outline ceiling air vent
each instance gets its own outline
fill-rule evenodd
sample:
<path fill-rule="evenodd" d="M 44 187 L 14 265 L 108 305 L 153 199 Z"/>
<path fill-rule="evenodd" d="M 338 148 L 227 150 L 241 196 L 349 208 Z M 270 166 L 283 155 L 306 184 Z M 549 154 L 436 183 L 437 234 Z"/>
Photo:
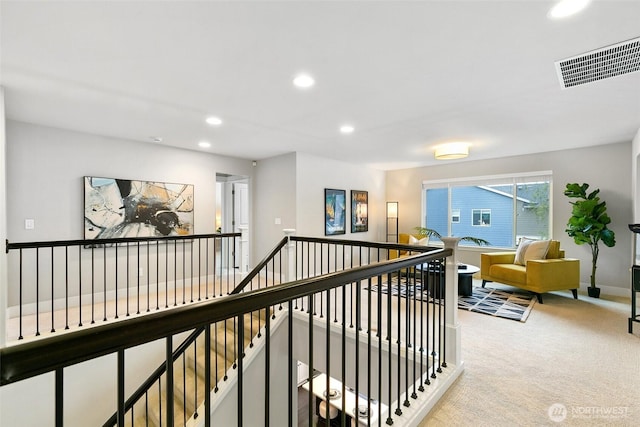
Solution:
<path fill-rule="evenodd" d="M 640 38 L 636 38 L 628 41 L 609 46 L 556 62 L 556 69 L 562 88 L 564 89 L 618 76 L 629 73 L 640 71 Z"/>

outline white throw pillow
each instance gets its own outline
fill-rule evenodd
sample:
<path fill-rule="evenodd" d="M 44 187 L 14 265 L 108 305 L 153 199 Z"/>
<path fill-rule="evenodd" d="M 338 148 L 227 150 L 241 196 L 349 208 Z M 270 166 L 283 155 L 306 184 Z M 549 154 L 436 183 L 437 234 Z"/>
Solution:
<path fill-rule="evenodd" d="M 537 240 L 525 238 L 521 238 L 516 253 L 514 264 L 517 264 L 525 266 L 528 260 L 545 259 L 549 248 L 550 240 Z"/>
<path fill-rule="evenodd" d="M 428 246 L 429 241 L 429 237 L 425 237 L 420 239 L 417 238 L 412 235 L 410 235 L 409 238 L 409 244 L 411 245 L 415 245 Z"/>

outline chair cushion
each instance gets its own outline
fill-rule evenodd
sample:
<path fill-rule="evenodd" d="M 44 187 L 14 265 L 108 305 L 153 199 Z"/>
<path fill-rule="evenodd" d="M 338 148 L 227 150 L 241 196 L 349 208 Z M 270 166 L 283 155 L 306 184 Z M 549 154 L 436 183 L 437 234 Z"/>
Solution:
<path fill-rule="evenodd" d="M 520 242 L 517 249 L 514 264 L 525 265 L 528 260 L 537 259 L 545 259 L 550 245 L 550 240 L 536 240 L 525 238 L 521 238 Z"/>
<path fill-rule="evenodd" d="M 558 240 L 551 240 L 549 244 L 549 248 L 546 257 L 546 259 L 556 259 L 561 258 L 560 243 Z"/>
<path fill-rule="evenodd" d="M 409 244 L 414 245 L 428 246 L 429 241 L 429 237 L 425 237 L 420 239 L 417 238 L 412 235 L 410 235 L 409 238 Z"/>
<path fill-rule="evenodd" d="M 523 266 L 515 264 L 495 264 L 490 266 L 489 272 L 490 276 L 496 281 L 504 281 L 504 283 L 526 283 L 526 277 L 527 275 L 526 268 Z"/>

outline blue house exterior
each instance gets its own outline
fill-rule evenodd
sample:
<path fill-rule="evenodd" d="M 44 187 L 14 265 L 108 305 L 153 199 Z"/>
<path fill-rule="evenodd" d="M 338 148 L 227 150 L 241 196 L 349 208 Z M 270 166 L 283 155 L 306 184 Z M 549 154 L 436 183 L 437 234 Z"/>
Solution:
<path fill-rule="evenodd" d="M 448 214 L 448 188 L 426 189 L 426 227 L 437 231 L 444 236 L 449 235 L 448 222 L 451 222 L 451 236 L 458 237 L 470 236 L 487 240 L 491 246 L 498 247 L 513 248 L 518 239 L 523 236 L 541 238 L 546 238 L 547 231 L 542 229 L 541 223 L 533 208 L 539 204 L 520 196 L 527 194 L 526 189 L 519 186 L 518 191 L 519 196 L 514 207 L 514 203 L 513 186 L 509 185 L 502 186 L 464 186 L 451 188 L 451 219 Z M 514 224 L 514 208 L 516 213 L 517 228 Z"/>

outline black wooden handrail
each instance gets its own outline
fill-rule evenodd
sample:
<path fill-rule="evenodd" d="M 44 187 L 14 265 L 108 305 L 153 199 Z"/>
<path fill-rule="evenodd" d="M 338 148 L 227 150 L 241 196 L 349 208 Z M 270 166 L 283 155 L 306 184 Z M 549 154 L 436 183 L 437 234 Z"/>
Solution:
<path fill-rule="evenodd" d="M 90 246 L 110 244 L 119 244 L 156 241 L 187 240 L 202 238 L 213 238 L 236 237 L 240 237 L 242 233 L 214 233 L 212 234 L 182 235 L 155 237 L 138 237 L 95 239 L 84 239 L 74 240 L 52 241 L 26 242 L 11 243 L 6 239 L 6 254 L 11 250 L 18 249 L 46 248 L 70 246 Z"/>
<path fill-rule="evenodd" d="M 250 283 L 260 272 L 277 254 L 286 244 L 288 241 L 288 237 L 284 237 L 266 257 L 236 286 L 230 294 L 236 294 L 242 291 L 246 285 Z"/>
<path fill-rule="evenodd" d="M 71 333 L 46 338 L 0 349 L 0 386 L 16 382 L 125 349 L 183 332 L 291 300 L 331 289 L 342 284 L 355 282 L 452 255 L 452 249 L 437 249 L 429 252 L 358 267 L 313 278 L 299 280 L 239 294 L 231 295 L 223 299 L 205 301 L 108 324 L 101 325 Z"/>
<path fill-rule="evenodd" d="M 334 244 L 338 244 L 346 246 L 354 246 L 380 249 L 397 250 L 406 250 L 414 252 L 424 252 L 438 249 L 438 247 L 433 247 L 395 243 L 375 242 L 371 242 L 343 239 L 335 239 L 312 237 L 291 236 L 291 240 L 294 241 L 315 243 Z"/>

